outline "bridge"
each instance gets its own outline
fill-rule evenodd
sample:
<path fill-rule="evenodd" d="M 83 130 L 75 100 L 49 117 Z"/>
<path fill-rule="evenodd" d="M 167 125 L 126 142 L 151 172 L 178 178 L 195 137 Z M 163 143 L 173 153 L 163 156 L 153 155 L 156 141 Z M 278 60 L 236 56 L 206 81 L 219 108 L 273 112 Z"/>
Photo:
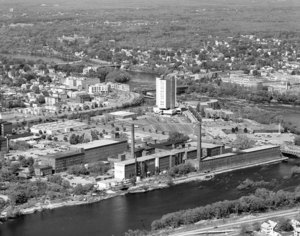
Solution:
<path fill-rule="evenodd" d="M 300 147 L 293 145 L 283 145 L 285 146 L 281 146 L 280 151 L 281 149 L 282 154 L 285 154 L 294 156 L 300 158 Z"/>

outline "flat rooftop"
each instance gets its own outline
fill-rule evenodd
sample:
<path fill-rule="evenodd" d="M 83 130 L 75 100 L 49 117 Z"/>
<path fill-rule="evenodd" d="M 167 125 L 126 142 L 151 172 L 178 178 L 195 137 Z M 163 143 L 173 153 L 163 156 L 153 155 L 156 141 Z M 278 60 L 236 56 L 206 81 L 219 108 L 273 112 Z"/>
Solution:
<path fill-rule="evenodd" d="M 87 143 L 83 143 L 75 145 L 72 145 L 72 147 L 87 149 L 91 149 L 103 146 L 104 146 L 120 143 L 125 141 L 118 141 L 106 139 L 101 139 L 103 140 L 97 140 Z"/>
<path fill-rule="evenodd" d="M 69 128 L 79 127 L 86 126 L 86 124 L 85 123 L 72 120 L 68 121 L 62 122 L 52 122 L 41 124 L 36 125 L 32 126 L 32 129 L 43 130 L 59 130 Z"/>
<path fill-rule="evenodd" d="M 39 158 L 44 159 L 59 159 L 72 156 L 78 155 L 82 155 L 84 153 L 80 150 L 69 150 L 71 151 L 59 152 L 55 153 L 46 155 L 44 156 L 39 156 Z"/>
<path fill-rule="evenodd" d="M 266 149 L 275 148 L 280 146 L 274 145 L 262 145 L 264 146 L 259 146 L 243 150 L 240 152 L 252 152 Z"/>
<path fill-rule="evenodd" d="M 167 156 L 174 155 L 178 153 L 193 151 L 198 150 L 195 148 L 185 148 L 181 149 L 174 149 L 166 151 L 155 153 L 150 155 L 144 156 L 137 158 L 137 161 L 140 162 L 141 162 L 157 158 L 159 158 Z M 124 161 L 115 163 L 116 164 L 125 166 L 126 165 L 134 164 L 135 163 L 135 159 L 132 158 Z"/>
<path fill-rule="evenodd" d="M 202 149 L 205 148 L 219 148 L 225 145 L 220 144 L 206 143 L 201 142 L 203 143 L 201 143 Z M 197 146 L 197 142 L 195 141 L 191 142 L 185 144 L 187 145 L 189 144 L 194 147 L 195 147 Z"/>
<path fill-rule="evenodd" d="M 232 156 L 238 154 L 236 153 L 227 153 L 223 154 L 214 156 L 207 157 L 203 159 L 204 161 L 218 159 L 227 157 Z"/>
<path fill-rule="evenodd" d="M 122 111 L 117 111 L 115 112 L 109 113 L 110 115 L 117 116 L 131 116 L 136 114 L 134 112 Z"/>

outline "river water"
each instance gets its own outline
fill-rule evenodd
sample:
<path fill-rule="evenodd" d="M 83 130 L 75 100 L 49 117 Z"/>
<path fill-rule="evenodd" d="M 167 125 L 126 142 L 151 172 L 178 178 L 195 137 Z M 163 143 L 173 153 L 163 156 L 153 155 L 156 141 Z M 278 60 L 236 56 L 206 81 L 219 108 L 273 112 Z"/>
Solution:
<path fill-rule="evenodd" d="M 155 89 L 155 86 L 157 74 L 151 73 L 138 72 L 130 71 L 126 71 L 131 75 L 131 79 L 129 82 L 131 89 L 140 88 L 151 89 Z"/>
<path fill-rule="evenodd" d="M 289 163 L 283 163 L 267 166 L 250 168 L 220 175 L 209 181 L 201 182 L 193 182 L 179 185 L 166 189 L 153 191 L 148 193 L 132 194 L 117 197 L 93 204 L 70 207 L 66 207 L 37 213 L 25 216 L 12 220 L 0 225 L 0 236 L 81 236 L 85 235 L 92 236 L 99 236 L 122 235 L 129 229 L 149 229 L 152 221 L 160 217 L 164 214 L 182 209 L 186 209 L 208 204 L 218 201 L 235 199 L 250 192 L 246 191 L 240 191 L 236 189 L 240 182 L 246 179 L 271 181 L 275 178 L 277 182 L 274 190 L 292 190 L 299 184 L 300 176 L 298 175 L 291 177 L 290 170 L 292 166 L 300 164 L 299 160 L 290 160 Z"/>

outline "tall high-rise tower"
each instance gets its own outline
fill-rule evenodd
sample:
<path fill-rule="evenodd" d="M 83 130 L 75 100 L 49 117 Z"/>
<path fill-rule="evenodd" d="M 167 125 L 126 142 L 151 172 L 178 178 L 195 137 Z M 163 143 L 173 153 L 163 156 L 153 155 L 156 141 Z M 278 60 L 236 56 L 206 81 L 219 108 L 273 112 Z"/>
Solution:
<path fill-rule="evenodd" d="M 156 104 L 159 109 L 174 109 L 176 106 L 176 94 L 177 86 L 176 77 L 174 74 L 170 74 L 162 78 L 156 78 Z"/>

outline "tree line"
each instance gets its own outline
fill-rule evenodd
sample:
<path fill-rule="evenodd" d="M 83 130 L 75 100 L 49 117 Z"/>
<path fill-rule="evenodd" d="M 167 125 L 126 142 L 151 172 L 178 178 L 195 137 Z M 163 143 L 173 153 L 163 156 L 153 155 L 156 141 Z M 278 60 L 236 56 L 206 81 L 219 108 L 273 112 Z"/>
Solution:
<path fill-rule="evenodd" d="M 236 200 L 229 201 L 227 200 L 214 203 L 209 205 L 198 207 L 193 209 L 183 210 L 171 213 L 165 215 L 160 219 L 153 221 L 151 225 L 151 230 L 159 230 L 167 228 L 177 228 L 183 225 L 193 224 L 202 220 L 218 219 L 223 218 L 227 218 L 234 214 L 240 215 L 246 213 L 257 213 L 280 209 L 280 208 L 291 207 L 299 206 L 300 200 L 300 189 L 299 187 L 293 192 L 289 192 L 281 190 L 276 192 L 272 191 L 262 188 L 255 191 L 255 193 L 248 196 L 244 196 Z"/>

